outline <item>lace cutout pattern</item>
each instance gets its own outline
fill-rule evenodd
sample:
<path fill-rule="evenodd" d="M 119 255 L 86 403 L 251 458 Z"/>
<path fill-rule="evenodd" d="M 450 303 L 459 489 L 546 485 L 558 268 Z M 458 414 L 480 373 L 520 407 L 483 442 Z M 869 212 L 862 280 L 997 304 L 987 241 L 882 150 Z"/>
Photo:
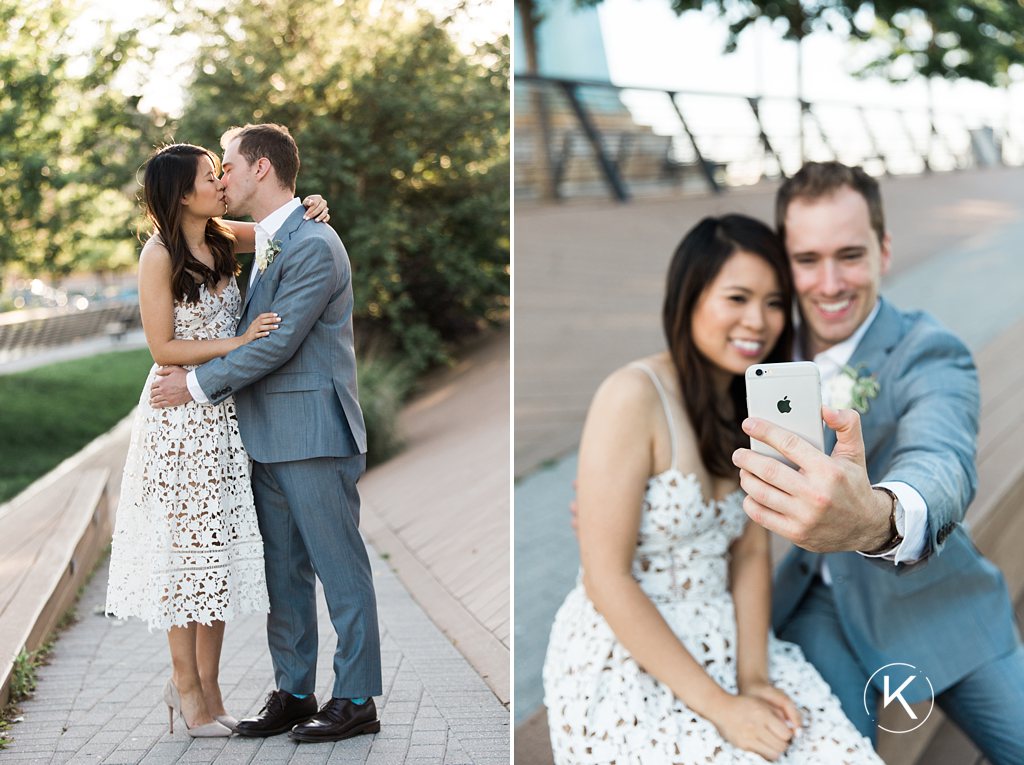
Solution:
<path fill-rule="evenodd" d="M 242 614 L 269 611 L 263 560 L 263 549 L 251 490 L 249 461 L 239 435 L 233 398 L 214 406 L 190 402 L 183 406 L 156 410 L 149 406 L 149 393 L 157 368 L 154 364 L 144 386 L 134 420 L 113 537 L 106 611 L 119 618 L 137 617 L 147 622 L 151 630 L 231 619 Z M 234 336 L 241 300 L 234 278 L 220 294 L 202 288 L 197 303 L 174 303 L 174 330 L 176 339 L 207 340 Z"/>

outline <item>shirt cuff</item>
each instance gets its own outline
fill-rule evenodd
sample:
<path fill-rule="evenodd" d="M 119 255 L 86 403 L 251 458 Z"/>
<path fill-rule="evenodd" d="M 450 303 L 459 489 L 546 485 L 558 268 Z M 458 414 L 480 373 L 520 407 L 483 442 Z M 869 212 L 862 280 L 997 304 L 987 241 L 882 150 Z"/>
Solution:
<path fill-rule="evenodd" d="M 869 557 L 883 558 L 891 561 L 895 564 L 916 562 L 922 558 L 927 542 L 927 506 L 922 496 L 913 488 L 906 483 L 895 481 L 875 484 L 874 487 L 885 488 L 892 492 L 898 500 L 895 515 L 897 530 L 903 537 L 903 541 L 893 549 L 877 555 L 862 555 Z"/>
<path fill-rule="evenodd" d="M 210 404 L 209 398 L 206 396 L 198 382 L 195 370 L 187 372 L 186 383 L 189 391 L 195 401 L 201 404 Z"/>

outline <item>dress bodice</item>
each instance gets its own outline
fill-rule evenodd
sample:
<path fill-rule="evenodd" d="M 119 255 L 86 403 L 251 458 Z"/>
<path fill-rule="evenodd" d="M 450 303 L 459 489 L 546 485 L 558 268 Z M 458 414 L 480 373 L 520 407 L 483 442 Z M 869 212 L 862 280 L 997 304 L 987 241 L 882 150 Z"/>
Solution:
<path fill-rule="evenodd" d="M 644 496 L 636 551 L 633 562 L 633 575 L 647 595 L 655 602 L 672 602 L 691 599 L 704 600 L 728 594 L 728 548 L 742 533 L 748 519 L 742 508 L 743 492 L 738 489 L 720 500 L 705 500 L 696 474 L 682 472 L 676 466 L 678 436 L 667 394 L 657 375 L 646 365 L 637 362 L 636 367 L 648 374 L 657 389 L 664 408 L 672 441 L 672 459 L 670 468 L 649 478 Z"/>
<path fill-rule="evenodd" d="M 742 508 L 743 494 L 739 489 L 720 500 L 705 501 L 695 475 L 672 468 L 649 479 L 643 503 L 637 548 L 633 563 L 633 575 L 647 595 L 655 602 L 670 602 L 689 599 L 703 600 L 723 596 L 728 592 L 728 547 L 740 536 L 748 519 Z"/>
<path fill-rule="evenodd" d="M 212 291 L 204 284 L 199 286 L 199 299 L 194 303 L 174 301 L 174 339 L 197 340 L 226 339 L 235 336 L 241 304 L 241 296 L 235 278 L 231 277 L 227 285 L 219 292 Z"/>

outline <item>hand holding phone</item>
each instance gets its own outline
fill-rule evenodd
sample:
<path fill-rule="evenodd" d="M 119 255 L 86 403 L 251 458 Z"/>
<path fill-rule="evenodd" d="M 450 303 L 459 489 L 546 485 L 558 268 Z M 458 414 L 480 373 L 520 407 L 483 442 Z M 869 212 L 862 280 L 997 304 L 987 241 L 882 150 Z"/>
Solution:
<path fill-rule="evenodd" d="M 820 375 L 817 366 L 811 361 L 751 365 L 745 372 L 748 415 L 765 420 L 796 434 L 824 452 L 824 441 L 821 414 L 822 409 Z M 773 448 L 753 438 L 750 446 L 754 452 L 775 458 L 795 469 L 799 468 Z"/>

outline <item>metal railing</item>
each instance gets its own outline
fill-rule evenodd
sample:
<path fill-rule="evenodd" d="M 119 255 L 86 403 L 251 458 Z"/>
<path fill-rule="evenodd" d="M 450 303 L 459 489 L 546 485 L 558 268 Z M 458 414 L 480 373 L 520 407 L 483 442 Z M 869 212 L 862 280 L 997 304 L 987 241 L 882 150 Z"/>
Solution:
<path fill-rule="evenodd" d="M 517 200 L 608 195 L 620 201 L 670 188 L 715 193 L 768 178 L 784 178 L 796 171 L 804 160 L 836 160 L 861 165 L 874 174 L 899 174 L 957 170 L 970 167 L 1024 164 L 1024 136 L 1012 131 L 1013 122 L 1007 114 L 868 105 L 836 101 L 801 102 L 794 99 L 612 85 L 608 83 L 517 74 L 515 89 L 515 193 Z"/>
<path fill-rule="evenodd" d="M 116 339 L 129 330 L 142 326 L 138 303 L 133 301 L 106 304 L 101 306 L 84 310 L 62 309 L 36 309 L 0 314 L 0 358 L 14 357 L 23 352 L 61 346 L 89 337 L 106 336 Z"/>

